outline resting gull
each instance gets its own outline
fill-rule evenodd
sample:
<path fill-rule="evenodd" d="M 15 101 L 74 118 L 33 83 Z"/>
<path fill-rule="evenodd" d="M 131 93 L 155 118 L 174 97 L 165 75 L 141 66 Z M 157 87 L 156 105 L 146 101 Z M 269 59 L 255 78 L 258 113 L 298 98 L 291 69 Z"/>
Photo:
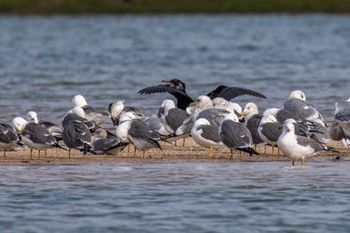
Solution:
<path fill-rule="evenodd" d="M 292 159 L 292 165 L 295 166 L 295 160 L 301 160 L 301 165 L 304 166 L 304 159 L 312 156 L 316 153 L 325 150 L 324 146 L 306 137 L 295 135 L 295 129 L 294 124 L 290 122 L 286 122 L 283 126 L 283 132 L 278 139 L 278 146 L 281 151 L 288 157 Z"/>
<path fill-rule="evenodd" d="M 272 146 L 272 155 L 274 152 L 274 145 L 275 147 L 277 145 L 277 141 L 279 137 L 282 133 L 282 124 L 279 122 L 277 120 L 273 115 L 265 115 L 267 116 L 263 116 L 260 122 L 258 130 L 258 133 L 261 139 L 265 141 L 267 143 Z"/>
<path fill-rule="evenodd" d="M 109 113 L 105 112 L 101 112 L 94 110 L 96 109 L 89 105 L 88 105 L 85 98 L 81 95 L 77 95 L 73 97 L 72 101 L 73 107 L 78 106 L 84 109 L 85 117 L 88 121 L 91 121 L 99 125 L 100 124 L 109 118 Z"/>
<path fill-rule="evenodd" d="M 1 147 L 4 151 L 4 158 L 6 155 L 6 151 L 17 147 L 21 145 L 20 140 L 14 128 L 9 124 L 5 123 L 1 122 L 3 123 L 0 123 L 0 149 Z"/>
<path fill-rule="evenodd" d="M 226 115 L 219 127 L 219 135 L 222 142 L 225 146 L 231 149 L 235 149 L 249 153 L 250 155 L 254 154 L 258 154 L 253 148 L 253 142 L 251 134 L 248 128 L 243 124 L 239 122 L 238 123 L 238 118 L 235 113 L 231 113 L 227 115 Z"/>
<path fill-rule="evenodd" d="M 159 137 L 159 134 L 153 131 L 142 121 L 136 118 L 136 116 L 131 112 L 126 112 L 121 115 L 120 119 L 120 123 L 116 129 L 116 136 L 121 140 L 125 142 L 131 142 L 135 146 L 134 157 L 136 154 L 136 149 L 144 152 L 149 149 L 154 148 L 162 149 L 158 141 Z"/>
<path fill-rule="evenodd" d="M 62 124 L 63 128 L 65 128 L 69 121 L 78 121 L 84 123 L 90 131 L 91 132 L 93 132 L 95 129 L 96 125 L 92 122 L 88 120 L 84 117 L 86 117 L 84 110 L 79 106 L 77 106 L 72 109 L 63 117 Z"/>
<path fill-rule="evenodd" d="M 100 128 L 95 131 L 94 136 L 94 140 L 92 144 L 92 151 L 93 151 L 97 154 L 101 154 L 114 155 L 116 154 L 125 148 L 128 144 L 128 143 L 120 141 L 116 136 L 109 134 L 108 134 L 106 130 L 102 128 Z"/>
<path fill-rule="evenodd" d="M 21 117 L 15 117 L 12 122 L 13 125 L 18 131 L 21 135 L 21 141 L 26 145 L 31 148 L 30 157 L 32 160 L 32 149 L 38 150 L 38 158 L 40 158 L 40 151 L 45 151 L 50 148 L 59 148 L 64 149 L 58 144 L 56 140 L 48 130 L 40 125 L 35 123 L 29 122 L 23 118 Z"/>
<path fill-rule="evenodd" d="M 125 106 L 123 100 L 115 100 L 115 101 L 109 104 L 109 108 L 108 109 L 111 115 L 111 119 L 114 126 L 115 126 L 119 125 L 119 122 L 121 114 L 125 112 L 131 112 L 135 115 L 136 119 L 143 119 L 144 117 L 144 116 L 140 110 L 138 108 L 130 106 Z"/>
<path fill-rule="evenodd" d="M 350 147 L 350 98 L 346 101 L 339 101 L 335 103 L 335 114 L 333 123 L 331 129 L 332 134 L 332 138 L 335 140 L 339 139 L 342 140 L 345 146 Z"/>
<path fill-rule="evenodd" d="M 191 131 L 191 135 L 194 141 L 201 146 L 207 148 L 209 148 L 209 156 L 212 157 L 213 153 L 213 146 L 222 146 L 223 144 L 220 138 L 218 130 L 219 126 L 217 125 L 211 125 L 209 121 L 204 118 L 200 118 L 195 121 Z"/>
<path fill-rule="evenodd" d="M 323 117 L 319 111 L 312 105 L 306 102 L 306 97 L 304 93 L 300 90 L 296 90 L 291 92 L 284 103 L 284 104 L 283 108 L 286 110 L 291 112 L 295 114 L 303 120 L 306 121 L 315 122 L 325 127 L 327 126 L 326 122 L 325 122 Z"/>
<path fill-rule="evenodd" d="M 57 141 L 62 140 L 62 131 L 63 131 L 59 126 L 52 122 L 48 121 L 39 121 L 37 113 L 34 111 L 29 111 L 27 114 L 27 121 L 32 122 L 33 122 L 42 126 L 48 130 L 56 139 Z"/>
<path fill-rule="evenodd" d="M 78 149 L 83 152 L 83 155 L 87 154 L 87 152 L 91 152 L 94 153 L 91 149 L 91 141 L 92 139 L 90 131 L 87 126 L 86 124 L 81 121 L 77 120 L 69 120 L 64 126 L 62 135 L 63 139 L 63 141 L 69 149 L 69 159 L 71 155 L 71 149 Z"/>
<path fill-rule="evenodd" d="M 193 102 L 193 99 L 188 95 L 186 91 L 186 87 L 185 83 L 177 79 L 173 79 L 168 81 L 161 81 L 167 83 L 164 85 L 160 85 L 147 87 L 142 89 L 137 93 L 142 94 L 162 93 L 167 92 L 174 96 L 177 100 L 177 107 L 184 110 Z M 217 97 L 221 97 L 229 101 L 234 98 L 241 95 L 250 95 L 262 98 L 267 98 L 264 95 L 255 91 L 243 88 L 237 87 L 231 87 L 223 85 L 219 85 L 218 87 L 206 95 L 210 98 L 213 99 Z"/>
<path fill-rule="evenodd" d="M 246 126 L 249 130 L 252 136 L 253 142 L 253 144 L 258 145 L 256 144 L 261 144 L 265 143 L 265 141 L 261 139 L 260 134 L 259 136 L 258 130 L 262 117 L 263 116 L 259 114 L 258 106 L 254 103 L 250 102 L 246 104 L 243 110 L 240 114 L 242 116 Z"/>

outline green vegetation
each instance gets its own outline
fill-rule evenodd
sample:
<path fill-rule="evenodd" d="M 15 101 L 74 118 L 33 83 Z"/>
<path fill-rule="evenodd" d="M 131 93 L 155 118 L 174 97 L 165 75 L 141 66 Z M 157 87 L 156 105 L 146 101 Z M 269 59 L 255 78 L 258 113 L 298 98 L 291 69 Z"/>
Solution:
<path fill-rule="evenodd" d="M 346 13 L 350 12 L 350 0 L 0 0 L 0 13 L 33 14 L 98 14 L 102 13 L 117 14 L 131 13 L 132 14 L 148 14 L 171 13 L 228 13 L 232 12 L 243 13 L 258 13 L 281 12 L 292 13 L 315 12 L 340 13 Z"/>

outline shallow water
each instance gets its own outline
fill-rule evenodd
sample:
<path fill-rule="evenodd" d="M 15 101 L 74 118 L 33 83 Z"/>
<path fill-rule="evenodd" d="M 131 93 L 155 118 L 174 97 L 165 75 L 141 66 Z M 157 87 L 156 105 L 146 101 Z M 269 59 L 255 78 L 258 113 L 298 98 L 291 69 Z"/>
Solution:
<path fill-rule="evenodd" d="M 159 84 L 162 79 L 179 78 L 186 82 L 188 91 L 193 98 L 201 94 L 206 94 L 220 84 L 250 88 L 261 92 L 268 96 L 268 100 L 262 100 L 252 97 L 240 97 L 235 100 L 242 105 L 249 101 L 256 101 L 262 110 L 268 107 L 280 107 L 290 90 L 301 89 L 306 93 L 309 101 L 317 106 L 327 120 L 331 120 L 334 110 L 334 102 L 349 98 L 350 56 L 350 16 L 320 15 L 220 15 L 216 16 L 198 15 L 191 16 L 176 15 L 172 16 L 78 16 L 74 17 L 52 16 L 35 17 L 31 16 L 0 16 L 0 77 L 2 82 L 0 96 L 0 119 L 4 121 L 11 120 L 14 116 L 23 115 L 30 110 L 36 110 L 43 119 L 58 121 L 71 107 L 71 98 L 79 93 L 85 96 L 89 104 L 102 110 L 107 110 L 108 104 L 117 98 L 126 100 L 126 104 L 138 107 L 148 115 L 155 113 L 162 100 L 172 96 L 165 94 L 159 94 L 148 96 L 141 96 L 136 92 L 146 86 Z"/>
<path fill-rule="evenodd" d="M 201 15 L 189 16 L 180 15 L 176 16 L 90 16 L 74 17 L 52 16 L 37 17 L 29 16 L 0 16 L 0 74 L 2 90 L 0 94 L 0 121 L 9 121 L 17 115 L 23 116 L 30 110 L 36 110 L 41 118 L 60 122 L 61 117 L 71 108 L 71 98 L 77 94 L 83 94 L 90 105 L 105 111 L 109 103 L 118 98 L 126 100 L 126 104 L 138 107 L 147 115 L 155 113 L 158 105 L 171 95 L 163 94 L 140 96 L 137 91 L 148 85 L 155 85 L 164 79 L 179 78 L 186 82 L 188 91 L 193 97 L 207 93 L 220 84 L 250 88 L 264 93 L 269 99 L 263 100 L 252 97 L 239 97 L 235 100 L 242 105 L 251 100 L 257 102 L 262 110 L 268 107 L 279 107 L 289 92 L 295 89 L 303 90 L 310 101 L 318 107 L 328 121 L 332 119 L 335 101 L 349 98 L 350 83 L 350 16 L 318 15 L 231 15 L 211 16 Z M 350 196 L 348 162 L 307 162 L 308 168 L 296 169 L 289 168 L 290 163 L 199 163 L 131 164 L 59 166 L 36 166 L 0 165 L 0 232 L 263 232 L 350 232 L 350 210 L 348 206 Z"/>
<path fill-rule="evenodd" d="M 181 162 L 158 164 L 128 164 L 63 166 L 35 166 L 1 165 L 0 174 L 2 178 L 0 184 L 0 232 L 181 232 L 350 232 L 349 216 L 350 187 L 349 183 L 348 162 L 333 163 L 328 161 L 314 162 L 308 161 L 306 168 L 290 168 L 290 162 L 242 163 L 189 163 Z"/>

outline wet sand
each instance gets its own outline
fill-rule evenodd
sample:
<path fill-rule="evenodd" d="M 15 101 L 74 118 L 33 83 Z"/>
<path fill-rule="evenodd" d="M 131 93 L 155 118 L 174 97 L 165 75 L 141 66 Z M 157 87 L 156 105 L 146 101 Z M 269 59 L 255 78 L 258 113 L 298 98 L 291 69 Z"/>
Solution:
<path fill-rule="evenodd" d="M 260 154 L 251 156 L 247 153 L 243 153 L 240 159 L 240 151 L 234 150 L 232 156 L 230 150 L 224 147 L 214 148 L 214 152 L 213 157 L 209 157 L 209 149 L 198 146 L 191 138 L 187 138 L 184 147 L 182 139 L 177 141 L 177 145 L 168 143 L 161 142 L 163 150 L 155 149 L 148 150 L 145 154 L 138 151 L 134 157 L 134 147 L 130 146 L 129 153 L 127 148 L 115 155 L 95 155 L 91 154 L 83 155 L 79 150 L 71 150 L 71 157 L 68 156 L 68 152 L 61 149 L 49 149 L 46 154 L 43 151 L 38 157 L 38 151 L 33 151 L 32 160 L 30 157 L 30 148 L 22 149 L 18 151 L 7 151 L 5 157 L 0 152 L 0 164 L 77 164 L 100 163 L 157 163 L 183 161 L 184 162 L 262 162 L 285 161 L 292 161 L 275 149 L 272 155 L 272 148 L 268 146 L 265 153 L 265 149 L 263 145 L 258 145 L 257 150 Z M 340 153 L 332 152 L 324 152 L 312 158 L 306 160 L 306 165 L 309 160 L 316 161 L 322 161 L 326 160 L 331 161 L 345 160 L 350 159 L 350 151 L 340 142 L 333 141 L 327 145 L 334 147 Z M 300 163 L 296 161 L 296 166 Z"/>

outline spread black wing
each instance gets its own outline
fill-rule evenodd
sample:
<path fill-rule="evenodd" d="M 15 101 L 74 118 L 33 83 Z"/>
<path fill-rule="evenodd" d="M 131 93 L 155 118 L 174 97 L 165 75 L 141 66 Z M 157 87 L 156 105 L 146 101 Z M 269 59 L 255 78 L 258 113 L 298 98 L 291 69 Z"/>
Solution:
<path fill-rule="evenodd" d="M 141 94 L 148 94 L 159 93 L 163 93 L 167 92 L 172 95 L 177 99 L 177 107 L 184 110 L 189 106 L 189 104 L 193 102 L 193 100 L 187 93 L 170 86 L 164 85 L 160 85 L 156 86 L 152 86 L 141 89 L 138 93 Z"/>
<path fill-rule="evenodd" d="M 266 96 L 258 92 L 248 89 L 237 87 L 231 87 L 223 85 L 221 85 L 206 95 L 213 99 L 217 97 L 220 97 L 225 99 L 229 101 L 230 100 L 238 96 L 243 95 L 249 95 L 262 98 L 266 98 Z"/>

